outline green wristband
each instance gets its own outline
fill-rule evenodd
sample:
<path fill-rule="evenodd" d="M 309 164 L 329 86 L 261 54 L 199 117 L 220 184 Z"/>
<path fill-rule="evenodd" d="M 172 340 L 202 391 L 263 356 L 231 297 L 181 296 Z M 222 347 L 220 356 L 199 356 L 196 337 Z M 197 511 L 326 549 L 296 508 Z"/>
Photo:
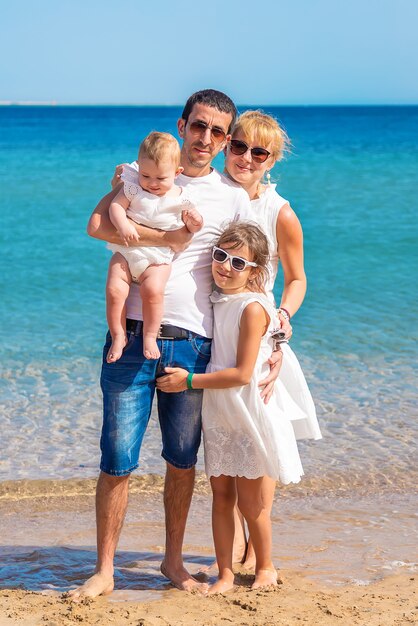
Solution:
<path fill-rule="evenodd" d="M 193 389 L 192 384 L 193 373 L 188 373 L 186 380 L 187 385 L 187 389 L 191 390 Z"/>

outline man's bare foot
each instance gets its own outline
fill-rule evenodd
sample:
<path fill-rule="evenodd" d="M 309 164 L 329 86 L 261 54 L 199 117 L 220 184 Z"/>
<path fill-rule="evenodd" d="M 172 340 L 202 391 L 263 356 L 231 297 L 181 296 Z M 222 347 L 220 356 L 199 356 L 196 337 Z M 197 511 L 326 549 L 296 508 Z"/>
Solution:
<path fill-rule="evenodd" d="M 219 578 L 209 589 L 207 595 L 223 594 L 233 589 L 234 587 L 234 577 Z"/>
<path fill-rule="evenodd" d="M 171 570 L 162 562 L 160 568 L 161 573 L 179 590 L 190 592 L 198 592 L 206 595 L 209 586 L 205 583 L 201 583 L 191 576 L 187 570 L 183 567 L 175 570 Z"/>
<path fill-rule="evenodd" d="M 91 577 L 81 586 L 67 592 L 66 596 L 76 602 L 86 597 L 93 598 L 102 595 L 108 595 L 113 591 L 114 585 L 114 581 L 113 576 L 100 573 L 96 573 Z"/>
<path fill-rule="evenodd" d="M 160 358 L 160 352 L 157 345 L 155 337 L 144 336 L 143 341 L 144 341 L 143 346 L 143 353 L 146 359 L 156 359 Z"/>
<path fill-rule="evenodd" d="M 276 569 L 261 569 L 256 572 L 255 580 L 251 588 L 254 590 L 257 589 L 269 587 L 274 586 L 274 587 L 278 585 L 278 577 Z"/>
<path fill-rule="evenodd" d="M 107 363 L 111 363 L 115 362 L 119 360 L 127 343 L 127 338 L 125 334 L 115 335 L 114 339 L 112 336 L 112 343 L 108 352 L 106 359 Z"/>

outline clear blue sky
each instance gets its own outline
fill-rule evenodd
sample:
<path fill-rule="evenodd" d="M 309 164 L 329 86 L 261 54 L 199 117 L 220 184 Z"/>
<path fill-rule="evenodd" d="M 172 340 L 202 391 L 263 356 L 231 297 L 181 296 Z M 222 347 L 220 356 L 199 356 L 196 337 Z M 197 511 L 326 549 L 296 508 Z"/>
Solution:
<path fill-rule="evenodd" d="M 70 103 L 181 104 L 194 90 L 211 87 L 226 91 L 238 104 L 418 104 L 418 0 L 266 0 L 262 2 L 243 0 L 212 0 L 206 3 L 189 0 L 126 0 L 118 4 L 113 0 L 2 0 L 0 11 L 0 101 L 53 101 Z"/>

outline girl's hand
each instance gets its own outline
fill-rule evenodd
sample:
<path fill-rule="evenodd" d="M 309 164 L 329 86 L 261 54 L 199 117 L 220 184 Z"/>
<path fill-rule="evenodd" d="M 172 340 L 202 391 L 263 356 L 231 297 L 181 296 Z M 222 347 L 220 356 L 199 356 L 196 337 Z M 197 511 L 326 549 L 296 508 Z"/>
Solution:
<path fill-rule="evenodd" d="M 157 389 L 166 393 L 170 393 L 179 392 L 183 391 L 187 389 L 187 384 L 186 380 L 189 373 L 187 370 L 177 367 L 173 368 L 167 367 L 165 369 L 166 375 L 158 378 L 156 382 Z"/>
<path fill-rule="evenodd" d="M 263 399 L 266 405 L 269 401 L 273 393 L 275 381 L 278 377 L 282 363 L 283 358 L 283 354 L 281 349 L 274 351 L 268 361 L 270 368 L 270 373 L 266 378 L 259 382 L 258 386 L 261 387 L 260 397 Z"/>
<path fill-rule="evenodd" d="M 122 164 L 120 164 L 116 166 L 115 171 L 111 180 L 111 185 L 112 189 L 113 189 L 118 186 L 121 182 L 121 176 L 123 172 L 123 166 L 128 164 L 126 163 Z"/>

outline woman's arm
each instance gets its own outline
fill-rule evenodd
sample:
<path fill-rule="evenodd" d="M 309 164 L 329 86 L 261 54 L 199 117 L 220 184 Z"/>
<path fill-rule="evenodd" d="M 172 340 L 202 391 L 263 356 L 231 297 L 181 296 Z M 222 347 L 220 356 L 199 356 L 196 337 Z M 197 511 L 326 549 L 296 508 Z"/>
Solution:
<path fill-rule="evenodd" d="M 198 389 L 221 389 L 245 385 L 250 382 L 254 369 L 260 347 L 261 338 L 266 332 L 269 322 L 269 317 L 264 308 L 257 302 L 253 302 L 246 307 L 241 317 L 236 363 L 235 367 L 229 368 L 215 372 L 200 374 L 194 374 L 192 380 L 192 387 Z M 166 368 L 167 375 L 157 379 L 157 388 L 165 392 L 179 392 L 187 389 L 186 381 L 188 372 L 181 368 Z"/>
<path fill-rule="evenodd" d="M 110 192 L 103 197 L 95 208 L 89 220 L 87 227 L 87 233 L 92 237 L 112 243 L 121 245 L 125 244 L 117 232 L 109 217 L 109 208 L 111 203 L 123 185 L 118 185 Z M 136 242 L 132 245 L 153 246 L 168 246 L 175 252 L 179 252 L 185 249 L 193 236 L 186 227 L 173 231 L 166 232 L 141 225 L 132 222 L 140 238 L 140 242 Z"/>
<path fill-rule="evenodd" d="M 291 317 L 295 314 L 300 307 L 305 297 L 307 284 L 304 268 L 303 241 L 303 234 L 301 225 L 296 215 L 287 203 L 280 211 L 277 219 L 276 230 L 279 257 L 283 268 L 284 278 L 284 285 L 280 305 L 288 311 Z"/>

